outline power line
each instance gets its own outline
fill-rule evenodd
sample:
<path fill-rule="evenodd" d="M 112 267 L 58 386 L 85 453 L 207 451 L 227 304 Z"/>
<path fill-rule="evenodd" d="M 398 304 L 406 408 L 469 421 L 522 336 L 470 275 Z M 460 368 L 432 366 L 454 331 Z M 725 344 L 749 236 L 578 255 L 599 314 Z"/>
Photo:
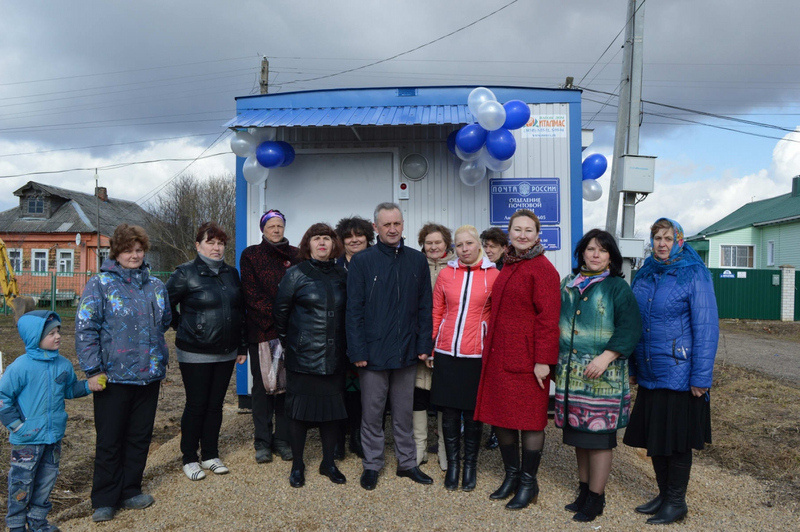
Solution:
<path fill-rule="evenodd" d="M 163 162 L 182 162 L 191 161 L 192 163 L 198 160 L 215 157 L 223 155 L 229 155 L 233 152 L 227 151 L 193 158 L 168 158 L 139 161 L 132 161 L 121 163 L 116 163 L 104 166 L 98 166 L 82 167 L 66 169 L 46 171 L 28 172 L 18 174 L 6 175 L 0 175 L 0 179 L 12 178 L 37 175 L 47 175 L 67 173 L 77 171 L 109 170 L 113 170 L 131 166 Z M 223 135 L 228 132 L 226 131 L 221 134 Z"/>
<path fill-rule="evenodd" d="M 579 81 L 578 85 L 582 84 L 583 81 L 597 64 L 613 45 L 619 37 L 625 30 L 628 24 L 636 14 L 641 7 L 643 7 L 646 0 L 642 0 L 641 4 L 636 9 L 631 16 L 626 22 L 621 29 L 594 63 Z"/>
<path fill-rule="evenodd" d="M 0 86 L 8 86 L 32 83 L 36 83 L 72 79 L 112 75 L 126 73 L 149 71 L 163 69 L 168 69 L 186 66 L 190 66 L 213 63 L 242 60 L 247 59 L 252 59 L 251 55 L 243 57 L 212 60 L 202 61 L 171 65 L 114 71 L 100 73 L 65 76 L 50 78 L 3 83 L 0 83 Z"/>
<path fill-rule="evenodd" d="M 144 143 L 167 140 L 171 140 L 214 135 L 218 135 L 217 131 L 210 133 L 206 133 L 168 137 L 155 138 L 124 142 L 74 147 L 53 149 L 49 150 L 43 150 L 27 152 L 22 152 L 7 154 L 0 154 L 0 158 L 16 156 L 21 156 L 34 155 L 65 151 L 70 151 L 97 148 L 136 144 Z"/>
<path fill-rule="evenodd" d="M 477 24 L 482 21 L 505 9 L 518 2 L 520 0 L 513 0 L 484 16 L 477 19 L 472 22 L 435 39 L 413 48 L 384 59 L 379 60 L 357 67 L 340 71 L 332 74 L 305 79 L 289 81 L 281 84 L 282 86 L 296 83 L 312 81 L 333 77 L 367 68 L 379 64 L 384 63 L 419 50 L 423 48 L 447 38 L 457 33 Z"/>

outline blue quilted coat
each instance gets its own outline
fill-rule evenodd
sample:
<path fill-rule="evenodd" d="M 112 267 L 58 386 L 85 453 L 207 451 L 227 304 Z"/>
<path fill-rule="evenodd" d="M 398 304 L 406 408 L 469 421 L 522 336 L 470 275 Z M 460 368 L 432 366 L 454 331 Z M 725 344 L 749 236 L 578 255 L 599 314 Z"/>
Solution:
<path fill-rule="evenodd" d="M 162 281 L 149 275 L 149 268 L 145 263 L 139 269 L 124 269 L 116 260 L 110 259 L 103 263 L 100 274 L 93 276 L 86 285 L 76 317 L 76 350 L 81 369 L 90 377 L 102 372 L 106 373 L 109 382 L 120 384 L 146 385 L 164 378 L 169 354 L 164 335 L 171 322 L 171 312 L 167 291 Z"/>
<path fill-rule="evenodd" d="M 636 377 L 639 385 L 649 389 L 659 388 L 687 392 L 691 387 L 710 388 L 719 335 L 718 312 L 712 283 L 704 266 L 698 264 L 685 268 L 658 273 L 641 279 L 637 276 L 634 280 L 632 288 L 641 313 L 643 328 L 642 336 L 630 361 L 630 374 Z"/>

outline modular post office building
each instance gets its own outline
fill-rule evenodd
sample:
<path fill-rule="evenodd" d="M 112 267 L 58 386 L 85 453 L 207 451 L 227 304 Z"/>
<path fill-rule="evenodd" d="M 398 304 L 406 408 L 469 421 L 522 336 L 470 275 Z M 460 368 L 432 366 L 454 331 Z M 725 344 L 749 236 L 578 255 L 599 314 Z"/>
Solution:
<path fill-rule="evenodd" d="M 506 227 L 509 216 L 518 208 L 530 208 L 540 217 L 546 254 L 563 278 L 572 268 L 572 249 L 582 235 L 582 162 L 581 95 L 579 90 L 497 86 L 488 86 L 500 102 L 523 100 L 532 111 L 527 125 L 512 131 L 517 145 L 510 168 L 502 173 L 488 172 L 486 178 L 475 186 L 466 186 L 459 177 L 460 160 L 447 149 L 448 134 L 475 121 L 467 105 L 468 94 L 476 87 L 448 86 L 322 90 L 249 96 L 236 98 L 236 117 L 225 125 L 231 129 L 274 128 L 275 139 L 290 143 L 297 155 L 290 165 L 271 169 L 265 184 L 249 185 L 242 173 L 244 158 L 236 157 L 236 249 L 238 257 L 246 246 L 260 242 L 259 217 L 269 208 L 277 208 L 287 216 L 286 237 L 296 246 L 306 229 L 315 222 L 326 222 L 333 226 L 343 217 L 358 215 L 371 220 L 376 204 L 387 201 L 397 202 L 403 211 L 406 244 L 416 248 L 419 229 L 427 222 L 438 222 L 454 230 L 464 224 L 474 225 L 479 232 L 491 226 Z M 247 371 L 242 369 L 237 381 L 241 382 Z"/>

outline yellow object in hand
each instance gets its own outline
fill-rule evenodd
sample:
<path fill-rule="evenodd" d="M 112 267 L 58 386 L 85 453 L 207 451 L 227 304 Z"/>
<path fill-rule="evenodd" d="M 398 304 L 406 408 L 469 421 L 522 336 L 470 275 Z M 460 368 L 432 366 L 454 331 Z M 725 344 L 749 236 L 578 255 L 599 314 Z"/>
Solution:
<path fill-rule="evenodd" d="M 104 374 L 100 375 L 99 374 L 97 381 L 102 387 L 104 389 L 106 388 L 107 380 L 107 376 Z"/>

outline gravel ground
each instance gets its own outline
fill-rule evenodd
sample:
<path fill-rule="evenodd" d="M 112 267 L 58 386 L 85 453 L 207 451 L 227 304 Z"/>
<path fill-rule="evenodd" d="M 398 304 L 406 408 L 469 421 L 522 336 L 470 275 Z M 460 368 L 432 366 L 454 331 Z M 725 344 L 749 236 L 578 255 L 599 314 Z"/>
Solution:
<path fill-rule="evenodd" d="M 572 500 L 576 480 L 574 452 L 560 443 L 560 431 L 549 426 L 543 462 L 539 475 L 541 491 L 538 504 L 516 513 L 505 509 L 502 502 L 491 501 L 487 496 L 501 482 L 502 466 L 498 451 L 481 450 L 477 490 L 471 493 L 445 491 L 434 454 L 422 468 L 434 478 L 434 486 L 421 486 L 395 476 L 396 463 L 391 450 L 387 454 L 387 463 L 375 491 L 367 492 L 359 487 L 360 459 L 350 454 L 338 465 L 349 481 L 344 485 L 334 485 L 315 471 L 322 456 L 316 431 L 311 432 L 306 452 L 306 486 L 296 490 L 288 485 L 289 462 L 255 465 L 251 441 L 251 421 L 248 415 L 237 415 L 232 407 L 226 412 L 221 439 L 221 454 L 232 473 L 222 476 L 211 475 L 202 481 L 191 482 L 181 473 L 177 438 L 159 447 L 149 458 L 144 489 L 156 497 L 155 505 L 143 511 L 120 511 L 111 523 L 92 524 L 88 501 L 53 518 L 65 530 L 278 530 L 488 530 L 511 529 L 569 530 L 652 530 L 632 508 L 652 497 L 655 484 L 649 461 L 642 453 L 620 445 L 615 453 L 615 462 L 607 490 L 606 513 L 591 524 L 576 524 L 562 506 Z M 796 508 L 773 507 L 765 484 L 745 475 L 732 474 L 697 453 L 688 495 L 690 511 L 684 522 L 670 528 L 676 530 L 797 530 L 800 526 Z"/>
<path fill-rule="evenodd" d="M 795 383 L 800 383 L 800 346 L 797 342 L 767 338 L 760 338 L 745 334 L 721 331 L 715 364 L 731 364 L 760 371 Z"/>

